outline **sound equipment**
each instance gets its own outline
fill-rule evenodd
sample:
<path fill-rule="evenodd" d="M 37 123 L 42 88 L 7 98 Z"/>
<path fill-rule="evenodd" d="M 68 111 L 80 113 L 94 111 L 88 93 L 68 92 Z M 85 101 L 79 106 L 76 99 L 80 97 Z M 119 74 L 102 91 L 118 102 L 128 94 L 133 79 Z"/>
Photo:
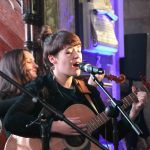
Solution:
<path fill-rule="evenodd" d="M 131 80 L 135 80 L 136 81 L 140 80 L 140 74 L 145 75 L 146 75 L 146 60 L 147 42 L 147 33 L 139 33 L 137 34 L 129 34 L 125 35 L 125 57 L 121 59 L 120 60 L 120 72 L 126 75 L 127 79 Z"/>

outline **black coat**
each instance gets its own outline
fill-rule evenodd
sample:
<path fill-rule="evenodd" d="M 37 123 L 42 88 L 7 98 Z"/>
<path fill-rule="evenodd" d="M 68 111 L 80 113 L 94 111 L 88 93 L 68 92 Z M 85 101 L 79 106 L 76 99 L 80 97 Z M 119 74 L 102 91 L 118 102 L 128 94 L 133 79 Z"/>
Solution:
<path fill-rule="evenodd" d="M 44 109 L 40 103 L 39 102 L 35 103 L 34 103 L 30 97 L 24 94 L 16 98 L 17 100 L 15 104 L 11 107 L 6 115 L 4 120 L 4 124 L 6 129 L 14 134 L 21 136 L 28 137 L 33 137 L 40 138 L 40 124 L 36 123 L 31 126 L 27 128 L 26 125 L 33 121 L 38 117 L 40 112 L 44 112 L 47 119 L 50 123 L 48 124 L 51 124 L 51 120 L 53 116 L 51 113 Z M 27 85 L 26 87 L 28 91 L 29 91 L 36 96 L 37 96 L 37 92 L 38 93 L 41 93 L 42 89 L 46 89 L 46 91 L 44 97 L 47 102 L 58 110 L 63 113 L 67 108 L 75 104 L 82 104 L 86 106 L 91 110 L 93 109 L 85 97 L 84 93 L 80 92 L 75 82 L 74 83 L 74 89 L 67 89 L 63 87 L 53 79 L 52 75 L 49 75 L 51 74 L 41 77 Z M 98 111 L 100 114 L 103 110 L 104 112 L 105 107 L 96 88 L 91 86 L 87 85 L 88 88 L 91 92 L 90 97 L 91 95 L 92 100 Z M 98 138 L 98 135 L 101 134 L 107 139 L 110 140 L 112 139 L 112 127 L 111 120 L 106 124 L 101 126 L 96 130 L 93 133 L 94 136 Z M 123 120 L 122 120 L 118 122 L 119 138 L 120 139 L 123 137 L 129 132 L 130 128 L 127 123 Z M 55 117 L 53 119 L 55 120 L 60 119 Z M 43 98 L 43 93 L 42 91 L 42 95 L 39 95 Z M 83 114 L 83 118 L 84 116 L 86 114 Z"/>

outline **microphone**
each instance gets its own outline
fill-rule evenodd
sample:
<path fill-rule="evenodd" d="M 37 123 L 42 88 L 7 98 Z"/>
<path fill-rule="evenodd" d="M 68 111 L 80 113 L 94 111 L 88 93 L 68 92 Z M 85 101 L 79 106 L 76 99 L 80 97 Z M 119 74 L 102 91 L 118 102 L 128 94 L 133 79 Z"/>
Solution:
<path fill-rule="evenodd" d="M 79 67 L 82 71 L 94 74 L 104 74 L 104 70 L 101 68 L 95 67 L 97 66 L 92 66 L 91 64 L 85 63 L 81 63 L 78 65 Z"/>

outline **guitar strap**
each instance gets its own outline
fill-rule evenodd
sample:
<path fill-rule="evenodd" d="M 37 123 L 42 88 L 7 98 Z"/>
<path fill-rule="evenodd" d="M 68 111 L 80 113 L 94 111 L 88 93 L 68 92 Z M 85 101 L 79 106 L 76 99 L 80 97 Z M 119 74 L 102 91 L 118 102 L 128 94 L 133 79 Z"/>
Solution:
<path fill-rule="evenodd" d="M 83 80 L 75 79 L 76 82 L 79 90 L 83 93 L 90 104 L 94 110 L 97 115 L 98 113 L 98 111 L 95 106 L 90 95 L 91 93 L 91 92 L 87 87 L 85 84 L 85 82 Z"/>

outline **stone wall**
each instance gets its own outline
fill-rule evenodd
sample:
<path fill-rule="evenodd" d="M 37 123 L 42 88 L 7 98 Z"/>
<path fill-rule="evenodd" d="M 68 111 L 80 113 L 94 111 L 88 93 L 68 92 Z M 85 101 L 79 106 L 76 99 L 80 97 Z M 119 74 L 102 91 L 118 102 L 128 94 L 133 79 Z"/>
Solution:
<path fill-rule="evenodd" d="M 124 0 L 124 28 L 125 34 L 136 33 L 150 33 L 150 1 L 148 0 Z M 149 79 L 150 81 L 150 68 L 149 70 L 150 64 L 150 39 L 148 35 L 148 39 L 147 56 L 147 79 Z"/>
<path fill-rule="evenodd" d="M 50 25 L 53 30 L 56 31 L 59 29 L 69 30 L 70 31 L 75 32 L 75 21 L 74 2 L 75 4 L 74 0 L 63 0 L 63 3 L 62 0 L 44 0 L 45 5 L 44 10 L 45 8 L 44 16 L 44 20 L 45 24 Z"/>

